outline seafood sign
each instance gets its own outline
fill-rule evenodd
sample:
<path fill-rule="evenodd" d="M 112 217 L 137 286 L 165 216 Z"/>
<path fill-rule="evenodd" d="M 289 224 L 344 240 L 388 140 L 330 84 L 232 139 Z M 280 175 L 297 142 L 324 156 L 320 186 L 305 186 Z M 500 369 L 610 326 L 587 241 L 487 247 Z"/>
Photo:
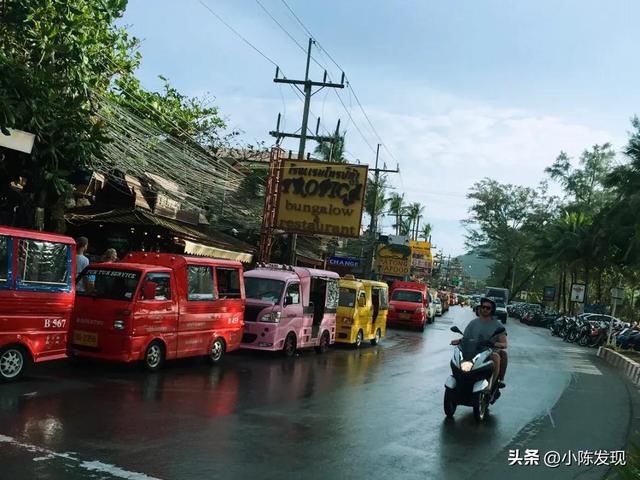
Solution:
<path fill-rule="evenodd" d="M 368 170 L 369 166 L 315 161 L 304 161 L 289 159 L 283 161 L 283 169 L 279 187 L 276 219 L 275 224 L 276 228 L 289 232 L 347 237 L 359 237 Z"/>
<path fill-rule="evenodd" d="M 403 277 L 408 275 L 410 271 L 412 259 L 411 254 L 411 250 L 408 246 L 402 245 L 395 245 L 379 245 L 377 250 L 375 268 L 377 273 L 381 275 L 388 276 Z"/>

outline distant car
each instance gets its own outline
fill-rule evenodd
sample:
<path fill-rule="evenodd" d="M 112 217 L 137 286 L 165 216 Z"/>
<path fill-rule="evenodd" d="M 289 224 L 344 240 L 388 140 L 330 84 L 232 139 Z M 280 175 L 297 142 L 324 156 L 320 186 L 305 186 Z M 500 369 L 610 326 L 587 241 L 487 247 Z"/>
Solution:
<path fill-rule="evenodd" d="M 493 298 L 496 304 L 496 310 L 495 315 L 502 323 L 506 323 L 508 316 L 506 306 L 502 300 L 503 299 L 497 298 Z"/>
<path fill-rule="evenodd" d="M 481 297 L 481 295 L 474 295 L 470 297 L 470 305 L 472 309 L 474 309 L 479 305 Z"/>
<path fill-rule="evenodd" d="M 443 309 L 441 300 L 438 298 L 434 300 L 434 301 L 436 309 L 436 316 L 441 316 L 443 313 Z"/>

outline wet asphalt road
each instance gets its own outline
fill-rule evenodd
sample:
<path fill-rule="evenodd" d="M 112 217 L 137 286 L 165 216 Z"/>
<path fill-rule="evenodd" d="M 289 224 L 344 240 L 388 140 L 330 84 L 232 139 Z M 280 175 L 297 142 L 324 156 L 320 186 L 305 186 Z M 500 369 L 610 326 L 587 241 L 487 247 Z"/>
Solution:
<path fill-rule="evenodd" d="M 170 363 L 158 374 L 147 374 L 134 367 L 98 364 L 71 365 L 65 362 L 44 365 L 19 383 L 0 386 L 0 479 L 209 479 L 224 478 L 291 479 L 371 478 L 375 479 L 602 478 L 608 467 L 561 466 L 552 470 L 542 466 L 508 466 L 509 449 L 572 450 L 625 449 L 633 412 L 632 401 L 638 393 L 595 356 L 595 351 L 568 344 L 550 336 L 547 330 L 527 327 L 510 318 L 508 325 L 510 362 L 506 389 L 485 424 L 477 425 L 469 407 L 459 407 L 454 421 L 445 420 L 442 408 L 443 384 L 449 372 L 451 324 L 463 327 L 473 316 L 468 308 L 454 307 L 423 333 L 391 329 L 381 346 L 359 349 L 335 348 L 325 355 L 306 352 L 294 359 L 245 352 L 229 353 L 223 365 L 211 368 L 198 359 Z"/>

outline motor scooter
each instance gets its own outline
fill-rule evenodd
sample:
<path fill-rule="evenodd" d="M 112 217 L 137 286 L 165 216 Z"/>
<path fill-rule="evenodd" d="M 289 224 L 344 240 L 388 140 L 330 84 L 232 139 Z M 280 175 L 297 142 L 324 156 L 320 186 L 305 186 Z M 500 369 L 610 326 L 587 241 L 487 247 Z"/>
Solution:
<path fill-rule="evenodd" d="M 494 363 L 491 357 L 495 337 L 505 332 L 505 327 L 498 327 L 489 340 L 464 337 L 464 333 L 456 326 L 452 326 L 450 331 L 463 335 L 460 343 L 455 346 L 452 359 L 450 364 L 452 373 L 445 382 L 444 409 L 446 417 L 452 418 L 458 405 L 472 406 L 475 419 L 479 422 L 484 420 L 489 408 L 501 395 L 498 386 L 498 382 L 493 382 L 493 369 Z"/>

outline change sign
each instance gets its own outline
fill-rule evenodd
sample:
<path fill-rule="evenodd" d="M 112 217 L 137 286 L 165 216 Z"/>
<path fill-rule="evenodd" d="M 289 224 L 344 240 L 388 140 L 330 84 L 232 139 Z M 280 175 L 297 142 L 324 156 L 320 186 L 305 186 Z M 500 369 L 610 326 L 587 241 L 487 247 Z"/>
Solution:
<path fill-rule="evenodd" d="M 368 169 L 367 165 L 359 165 L 288 159 L 283 161 L 283 169 L 279 185 L 275 224 L 275 228 L 290 232 L 308 234 L 316 234 L 346 237 L 359 237 Z"/>
<path fill-rule="evenodd" d="M 332 256 L 328 258 L 328 264 L 332 266 L 337 266 L 348 267 L 355 268 L 360 266 L 360 260 L 356 258 L 348 257 Z"/>

